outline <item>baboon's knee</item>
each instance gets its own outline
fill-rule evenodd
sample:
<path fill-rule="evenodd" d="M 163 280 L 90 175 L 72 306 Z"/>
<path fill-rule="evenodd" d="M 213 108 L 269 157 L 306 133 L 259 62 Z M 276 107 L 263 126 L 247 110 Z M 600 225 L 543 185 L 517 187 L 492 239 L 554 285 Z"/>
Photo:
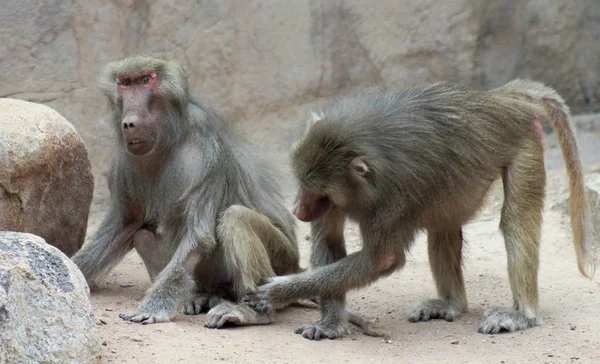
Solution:
<path fill-rule="evenodd" d="M 246 207 L 241 205 L 231 205 L 223 212 L 221 218 L 222 222 L 233 222 L 238 221 L 248 215 L 248 213 L 252 211 Z"/>
<path fill-rule="evenodd" d="M 404 257 L 400 256 L 396 254 L 389 253 L 379 258 L 376 268 L 377 275 L 383 276 L 388 275 L 392 273 L 398 269 L 404 266 L 405 261 Z"/>
<path fill-rule="evenodd" d="M 217 232 L 219 239 L 223 239 L 225 240 L 234 238 L 232 234 L 239 234 L 239 232 L 247 230 L 249 226 L 249 222 L 248 218 L 251 214 L 252 210 L 240 205 L 230 205 L 221 215 L 219 223 L 217 227 Z"/>

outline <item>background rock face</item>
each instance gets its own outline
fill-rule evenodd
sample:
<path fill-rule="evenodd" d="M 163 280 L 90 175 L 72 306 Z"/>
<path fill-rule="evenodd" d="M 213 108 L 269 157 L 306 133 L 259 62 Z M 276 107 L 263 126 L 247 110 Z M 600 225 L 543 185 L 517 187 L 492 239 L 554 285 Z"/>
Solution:
<path fill-rule="evenodd" d="M 103 120 L 107 104 L 94 85 L 95 75 L 106 62 L 134 52 L 150 50 L 173 51 L 190 73 L 192 86 L 200 91 L 229 117 L 240 122 L 241 129 L 254 140 L 277 149 L 286 149 L 303 127 L 300 118 L 305 116 L 308 107 L 330 96 L 379 83 L 392 87 L 403 87 L 418 83 L 446 80 L 460 80 L 477 88 L 491 88 L 518 76 L 529 76 L 557 88 L 575 112 L 600 111 L 600 2 L 595 0 L 419 0 L 391 0 L 369 1 L 348 0 L 276 1 L 242 0 L 159 0 L 150 2 L 134 0 L 99 1 L 5 0 L 0 13 L 0 94 L 45 103 L 55 108 L 76 126 L 90 150 L 98 181 L 104 183 L 110 152 L 110 129 Z"/>
<path fill-rule="evenodd" d="M 69 256 L 73 254 L 81 247 L 85 239 L 88 215 L 93 193 L 93 181 L 90 162 L 83 141 L 73 126 L 54 110 L 46 106 L 20 100 L 0 99 L 0 230 L 28 232 L 41 236 Z"/>
<path fill-rule="evenodd" d="M 101 354 L 100 341 L 89 299 L 89 289 L 83 276 L 74 263 L 57 249 L 45 243 L 43 239 L 31 234 L 8 232 L 0 232 L 0 363 L 100 363 Z"/>

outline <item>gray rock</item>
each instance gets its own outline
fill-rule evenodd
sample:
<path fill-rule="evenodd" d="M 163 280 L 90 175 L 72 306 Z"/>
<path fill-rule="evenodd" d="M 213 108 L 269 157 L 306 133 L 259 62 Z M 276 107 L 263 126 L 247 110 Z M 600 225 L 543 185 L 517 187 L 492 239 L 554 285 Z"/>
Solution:
<path fill-rule="evenodd" d="M 81 138 L 73 126 L 56 111 L 46 106 L 16 99 L 0 99 L 0 230 L 27 232 L 40 236 L 69 256 L 75 253 L 83 244 L 86 234 L 87 219 L 93 193 L 94 183 L 87 151 Z"/>
<path fill-rule="evenodd" d="M 29 233 L 0 232 L 0 363 L 101 363 L 101 344 L 89 298 L 89 289 L 83 276 L 75 264 L 59 250 L 45 243 L 43 239 Z"/>

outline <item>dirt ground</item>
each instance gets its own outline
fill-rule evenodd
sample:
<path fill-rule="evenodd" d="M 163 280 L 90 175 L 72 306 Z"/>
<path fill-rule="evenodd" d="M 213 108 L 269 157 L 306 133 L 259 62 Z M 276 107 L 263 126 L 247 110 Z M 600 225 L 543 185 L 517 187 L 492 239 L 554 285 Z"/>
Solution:
<path fill-rule="evenodd" d="M 483 312 L 490 306 L 510 306 L 512 302 L 507 277 L 504 243 L 498 229 L 502 192 L 500 183 L 495 185 L 487 202 L 476 219 L 466 227 L 465 275 L 470 311 L 454 322 L 438 320 L 422 323 L 408 323 L 407 316 L 415 301 L 436 295 L 428 264 L 424 234 L 419 236 L 404 269 L 367 287 L 349 294 L 348 304 L 376 322 L 393 335 L 388 341 L 363 335 L 355 327 L 351 335 L 337 340 L 309 341 L 292 332 L 298 326 L 319 319 L 319 310 L 293 307 L 280 311 L 273 325 L 212 330 L 203 327 L 204 315 L 194 316 L 177 315 L 173 322 L 149 325 L 125 322 L 118 317 L 119 313 L 134 309 L 149 285 L 149 279 L 139 257 L 133 252 L 105 278 L 99 280 L 92 290 L 92 301 L 103 343 L 104 363 L 157 363 L 220 362 L 243 363 L 502 363 L 600 363 L 600 289 L 598 275 L 592 282 L 580 276 L 577 270 L 568 219 L 561 204 L 565 198 L 567 185 L 560 152 L 552 138 L 548 138 L 546 157 L 548 180 L 542 239 L 539 285 L 541 313 L 546 324 L 522 332 L 494 335 L 478 334 L 476 329 Z M 600 134 L 584 133 L 580 137 L 586 171 L 591 171 L 600 165 Z M 105 210 L 106 186 L 98 186 L 90 218 L 88 235 L 95 231 Z M 308 224 L 298 222 L 298 231 L 303 266 L 307 266 L 310 242 L 306 239 Z M 287 201 L 291 201 L 294 187 L 283 158 L 275 155 L 283 172 L 282 183 Z M 345 233 L 350 252 L 361 248 L 356 226 L 350 225 Z"/>

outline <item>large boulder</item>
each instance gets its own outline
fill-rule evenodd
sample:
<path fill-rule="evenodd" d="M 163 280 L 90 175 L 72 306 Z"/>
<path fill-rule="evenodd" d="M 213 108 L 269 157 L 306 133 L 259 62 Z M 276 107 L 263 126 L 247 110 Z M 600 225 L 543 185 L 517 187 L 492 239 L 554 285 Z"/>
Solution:
<path fill-rule="evenodd" d="M 40 236 L 69 256 L 75 253 L 83 244 L 86 234 L 87 220 L 93 193 L 94 183 L 87 151 L 81 138 L 73 126 L 56 111 L 44 105 L 13 99 L 0 99 L 0 230 L 6 230 L 32 233 Z"/>
<path fill-rule="evenodd" d="M 43 239 L 32 234 L 9 232 L 0 232 L 0 363 L 101 363 L 101 345 L 89 298 L 89 289 L 83 275 L 73 262 L 57 249 L 45 243 Z"/>

